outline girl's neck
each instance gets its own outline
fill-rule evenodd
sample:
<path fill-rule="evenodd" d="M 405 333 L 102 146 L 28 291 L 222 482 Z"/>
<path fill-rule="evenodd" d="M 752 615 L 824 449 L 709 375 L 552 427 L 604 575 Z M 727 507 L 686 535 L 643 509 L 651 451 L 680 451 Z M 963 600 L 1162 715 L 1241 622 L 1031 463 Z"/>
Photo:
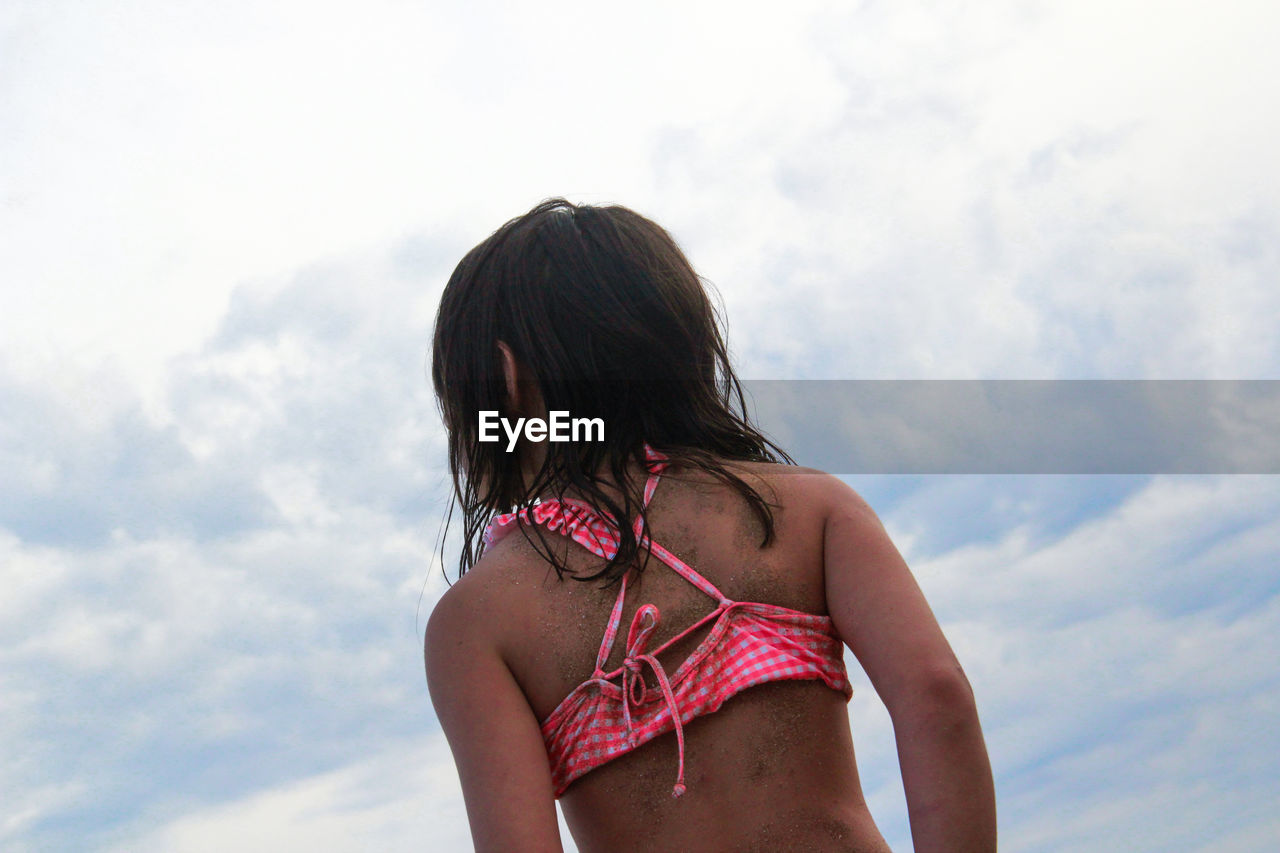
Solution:
<path fill-rule="evenodd" d="M 644 486 L 648 477 L 648 470 L 629 459 L 624 469 L 625 482 L 620 485 L 607 465 L 598 469 L 593 479 L 597 487 L 619 505 L 623 505 L 624 490 L 632 495 L 632 501 L 642 501 Z M 528 444 L 528 453 L 521 456 L 521 472 L 526 494 L 531 490 L 534 478 L 544 462 L 546 454 L 545 443 Z M 552 482 L 538 492 L 540 499 L 564 498 L 591 503 L 593 499 L 576 487 L 558 482 Z"/>

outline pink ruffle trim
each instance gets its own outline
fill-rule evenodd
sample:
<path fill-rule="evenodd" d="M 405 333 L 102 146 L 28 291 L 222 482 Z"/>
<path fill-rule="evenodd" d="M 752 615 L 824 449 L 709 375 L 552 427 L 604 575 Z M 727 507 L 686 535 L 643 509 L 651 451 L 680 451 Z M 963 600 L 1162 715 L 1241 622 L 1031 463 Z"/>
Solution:
<path fill-rule="evenodd" d="M 586 503 L 568 498 L 562 500 L 546 499 L 515 512 L 498 515 L 491 519 L 483 535 L 485 547 L 491 546 L 517 527 L 521 521 L 545 525 L 549 529 L 571 537 L 581 545 L 599 556 L 610 559 L 616 554 L 619 540 L 617 529 L 612 519 L 599 513 Z M 657 473 L 666 467 L 667 457 L 646 444 L 645 454 L 651 473 Z M 651 495 L 654 481 L 650 480 L 644 498 L 646 505 Z"/>
<path fill-rule="evenodd" d="M 503 538 L 521 522 L 542 524 L 552 531 L 569 536 L 592 552 L 607 559 L 612 559 L 617 550 L 617 535 L 611 522 L 605 520 L 591 508 L 576 501 L 548 499 L 516 512 L 495 516 L 489 523 L 484 533 L 486 547 L 491 546 Z"/>

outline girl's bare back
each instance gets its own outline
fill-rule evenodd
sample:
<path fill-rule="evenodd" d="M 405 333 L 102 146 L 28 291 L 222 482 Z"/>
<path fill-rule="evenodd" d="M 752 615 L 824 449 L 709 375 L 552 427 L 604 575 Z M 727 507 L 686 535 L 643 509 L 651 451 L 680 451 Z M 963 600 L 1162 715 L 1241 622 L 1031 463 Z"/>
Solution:
<path fill-rule="evenodd" d="M 560 800 L 580 851 L 666 850 L 699 851 L 887 851 L 865 805 L 856 769 L 845 696 L 820 680 L 775 681 L 751 687 L 727 701 L 719 711 L 694 719 L 684 727 L 687 794 L 676 800 L 671 795 L 678 753 L 674 733 L 665 734 L 587 773 L 571 784 Z M 698 470 L 672 467 L 665 472 L 648 508 L 649 534 L 734 600 L 774 604 L 826 616 L 823 556 L 825 473 L 790 466 L 739 462 L 730 467 L 773 504 L 775 539 L 762 550 L 763 527 L 737 491 Z M 494 641 L 538 720 L 545 719 L 573 689 L 589 677 L 618 588 L 558 579 L 547 562 L 522 535 L 508 535 L 468 575 L 477 586 L 483 585 Z M 629 585 L 621 623 L 624 627 L 643 603 L 655 604 L 662 615 L 651 644 L 657 646 L 713 610 L 716 603 L 657 559 Z M 590 575 L 604 562 L 565 537 L 550 533 L 545 538 L 574 571 Z M 711 629 L 707 626 L 658 655 L 666 671 L 673 672 Z M 619 642 L 604 669 L 620 666 L 624 652 Z"/>

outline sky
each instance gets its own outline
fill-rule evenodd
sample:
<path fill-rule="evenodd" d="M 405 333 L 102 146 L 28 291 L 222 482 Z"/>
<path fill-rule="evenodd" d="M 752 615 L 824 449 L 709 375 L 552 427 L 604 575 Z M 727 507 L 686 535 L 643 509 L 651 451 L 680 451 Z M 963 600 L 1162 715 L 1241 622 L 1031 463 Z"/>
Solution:
<path fill-rule="evenodd" d="M 0 849 L 19 851 L 469 850 L 464 803 L 422 676 L 421 629 L 446 583 L 434 547 L 448 498 L 444 438 L 425 372 L 433 315 L 445 281 L 464 251 L 547 196 L 630 205 L 671 230 L 723 303 L 733 358 L 743 379 L 1280 379 L 1280 107 L 1273 44 L 1280 13 L 1264 2 L 938 2 L 650 3 L 641 8 L 579 3 L 6 2 L 0 5 Z M 1009 850 L 1263 851 L 1276 846 L 1280 692 L 1280 483 L 1274 475 L 852 475 L 914 571 L 973 683 L 996 776 L 1002 848 Z M 853 658 L 850 719 L 870 809 L 895 850 L 912 849 L 889 718 Z"/>

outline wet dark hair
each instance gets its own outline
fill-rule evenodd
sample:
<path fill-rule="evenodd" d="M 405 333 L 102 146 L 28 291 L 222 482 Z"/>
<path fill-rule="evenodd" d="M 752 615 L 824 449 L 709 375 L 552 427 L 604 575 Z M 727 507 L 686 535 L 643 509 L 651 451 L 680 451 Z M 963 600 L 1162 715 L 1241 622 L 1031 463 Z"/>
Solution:
<path fill-rule="evenodd" d="M 625 206 L 576 205 L 557 197 L 508 222 L 464 256 L 444 288 L 435 326 L 431 375 L 448 436 L 449 466 L 464 526 L 459 578 L 483 555 L 482 530 L 494 514 L 530 507 L 540 498 L 562 498 L 570 488 L 613 519 L 632 519 L 642 509 L 625 476 L 629 460 L 645 469 L 644 443 L 668 456 L 672 463 L 699 468 L 734 488 L 745 498 L 764 526 L 763 548 L 774 538 L 770 503 L 723 464 L 726 460 L 794 462 L 785 452 L 750 424 L 742 387 L 731 367 L 716 313 L 700 279 L 668 232 Z M 545 442 L 545 461 L 526 489 L 517 452 L 507 453 L 507 441 L 479 442 L 479 411 L 492 410 L 511 418 L 498 342 L 504 342 L 536 382 L 547 411 L 567 411 L 573 418 L 603 418 L 604 441 Z M 629 524 L 622 523 L 619 551 L 598 573 L 579 576 L 554 557 L 540 525 L 521 526 L 537 531 L 538 547 L 562 580 L 567 570 L 575 579 L 614 582 L 632 565 L 643 567 L 637 540 Z M 602 471 L 621 487 L 621 504 L 599 485 Z"/>

